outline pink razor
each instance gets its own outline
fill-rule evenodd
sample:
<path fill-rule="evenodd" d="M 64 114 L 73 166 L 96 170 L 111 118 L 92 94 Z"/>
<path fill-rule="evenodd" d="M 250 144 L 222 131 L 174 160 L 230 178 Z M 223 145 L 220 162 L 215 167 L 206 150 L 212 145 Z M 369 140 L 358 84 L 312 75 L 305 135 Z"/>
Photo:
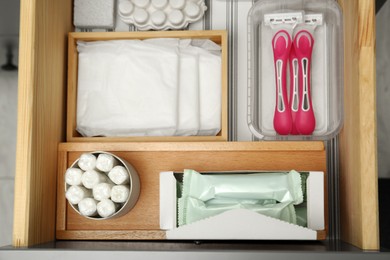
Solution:
<path fill-rule="evenodd" d="M 290 134 L 292 127 L 292 122 L 291 111 L 290 107 L 288 103 L 287 92 L 287 84 L 286 80 L 287 74 L 287 64 L 290 53 L 292 43 L 290 35 L 286 30 L 279 30 L 273 38 L 272 43 L 274 58 L 275 73 L 276 85 L 276 103 L 275 107 L 274 120 L 273 122 L 275 131 L 281 135 L 286 135 Z"/>
<path fill-rule="evenodd" d="M 293 46 L 296 56 L 298 60 L 298 76 L 299 88 L 299 108 L 296 113 L 295 122 L 294 122 L 296 129 L 300 134 L 304 135 L 308 135 L 312 134 L 315 128 L 315 118 L 312 104 L 311 93 L 311 83 L 310 79 L 311 69 L 311 59 L 314 42 L 312 35 L 306 30 L 301 30 L 296 34 L 294 39 Z"/>
<path fill-rule="evenodd" d="M 296 118 L 297 113 L 299 109 L 299 86 L 298 77 L 299 79 L 298 72 L 299 72 L 298 59 L 295 53 L 294 45 L 292 45 L 291 48 L 289 60 L 290 76 L 290 99 L 289 99 L 291 111 L 292 121 L 292 125 L 291 134 L 294 135 L 298 135 L 299 133 L 297 129 L 295 124 Z"/>

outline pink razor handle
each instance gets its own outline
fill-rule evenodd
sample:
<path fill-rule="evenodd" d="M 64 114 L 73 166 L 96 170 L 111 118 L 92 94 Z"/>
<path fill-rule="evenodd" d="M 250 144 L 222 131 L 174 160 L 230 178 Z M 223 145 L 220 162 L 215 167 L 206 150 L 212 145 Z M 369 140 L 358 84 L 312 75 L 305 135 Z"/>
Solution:
<path fill-rule="evenodd" d="M 295 125 L 296 118 L 299 108 L 299 81 L 298 83 L 299 74 L 298 76 L 299 68 L 298 59 L 295 53 L 294 45 L 292 45 L 291 48 L 289 60 L 290 76 L 290 96 L 289 100 L 291 111 L 292 121 L 292 125 L 291 134 L 294 135 L 298 135 L 299 133 L 297 129 L 296 128 L 296 123 Z"/>
<path fill-rule="evenodd" d="M 274 120 L 273 122 L 275 131 L 281 135 L 286 135 L 290 134 L 292 126 L 291 110 L 289 104 L 288 105 L 286 80 L 287 74 L 286 72 L 289 55 L 292 43 L 291 38 L 288 32 L 284 30 L 280 30 L 274 35 L 272 42 L 274 58 L 275 73 L 276 85 L 276 103 L 275 107 Z"/>
<path fill-rule="evenodd" d="M 299 96 L 300 94 L 299 103 L 299 108 L 296 115 L 295 122 L 295 126 L 298 132 L 303 135 L 308 135 L 312 134 L 315 128 L 315 118 L 312 104 L 311 93 L 311 83 L 310 79 L 311 69 L 311 59 L 314 42 L 312 35 L 306 30 L 300 30 L 296 35 L 293 43 L 295 52 L 298 59 L 299 69 L 298 68 Z"/>

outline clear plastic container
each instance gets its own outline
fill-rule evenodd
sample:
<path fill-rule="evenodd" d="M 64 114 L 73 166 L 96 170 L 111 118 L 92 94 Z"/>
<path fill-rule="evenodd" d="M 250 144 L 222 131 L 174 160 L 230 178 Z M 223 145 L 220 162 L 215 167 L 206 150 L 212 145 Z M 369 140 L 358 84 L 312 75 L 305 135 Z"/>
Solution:
<path fill-rule="evenodd" d="M 251 9 L 248 16 L 248 126 L 254 136 L 262 140 L 327 140 L 338 134 L 343 124 L 343 46 L 343 25 L 341 9 L 335 0 L 259 0 Z M 322 24 L 311 28 L 314 40 L 311 64 L 311 87 L 311 96 L 315 119 L 315 127 L 313 132 L 309 135 L 294 134 L 280 135 L 274 129 L 275 104 L 277 99 L 275 72 L 272 39 L 279 27 L 266 25 L 264 14 L 270 14 L 298 12 L 304 14 L 322 14 Z M 305 22 L 292 28 L 289 24 L 286 28 L 291 27 L 292 42 L 294 39 L 294 35 L 301 26 L 305 26 Z M 287 82 L 288 98 L 290 94 L 289 67 L 287 67 Z"/>

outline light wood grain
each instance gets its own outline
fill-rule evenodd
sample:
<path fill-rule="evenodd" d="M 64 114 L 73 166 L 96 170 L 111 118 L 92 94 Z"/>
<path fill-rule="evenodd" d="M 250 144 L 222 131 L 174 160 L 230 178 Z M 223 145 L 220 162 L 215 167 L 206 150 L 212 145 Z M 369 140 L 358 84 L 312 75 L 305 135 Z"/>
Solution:
<path fill-rule="evenodd" d="M 109 151 L 133 165 L 139 174 L 141 185 L 141 191 L 139 199 L 135 207 L 128 213 L 121 217 L 109 220 L 93 220 L 82 217 L 63 199 L 58 201 L 58 207 L 62 209 L 66 206 L 66 231 L 84 231 L 83 235 L 84 239 L 96 239 L 92 236 L 88 236 L 89 231 L 115 230 L 119 231 L 150 230 L 159 230 L 159 172 L 164 171 L 175 171 L 180 172 L 187 168 L 203 172 L 212 171 L 241 171 L 245 170 L 258 171 L 287 171 L 294 169 L 301 171 L 326 171 L 326 154 L 323 145 L 321 150 L 315 145 L 321 142 L 313 142 L 315 150 L 309 149 L 294 151 L 290 143 L 284 143 L 285 147 L 280 144 L 281 150 L 270 150 L 262 143 L 234 142 L 227 143 L 209 142 L 204 144 L 194 143 L 178 143 L 163 147 L 160 143 L 128 143 L 128 145 L 113 143 Z M 60 145 L 61 153 L 65 152 L 67 148 L 71 148 L 66 158 L 68 167 L 84 152 L 102 150 L 102 146 L 108 145 L 103 143 L 65 143 Z M 60 170 L 58 177 L 58 198 L 64 191 L 64 169 Z M 57 229 L 57 234 L 62 234 L 56 238 L 64 238 L 64 230 Z M 63 221 L 64 216 L 56 216 L 59 222 Z M 187 149 L 180 150 L 181 147 L 187 147 Z M 68 235 L 68 239 L 74 239 Z M 112 239 L 112 235 L 106 239 Z M 92 148 L 91 150 L 84 147 Z M 204 150 L 200 149 L 205 146 Z"/>
<path fill-rule="evenodd" d="M 57 231 L 57 238 L 63 240 L 162 240 L 166 239 L 165 231 L 159 230 L 135 230 L 131 231 L 109 230 L 100 231 L 96 230 L 89 230 L 87 231 Z"/>
<path fill-rule="evenodd" d="M 153 142 L 158 141 L 168 142 L 185 141 L 227 141 L 228 135 L 228 108 L 227 71 L 228 61 L 227 36 L 226 31 L 158 31 L 136 32 L 124 32 L 84 33 L 80 32 L 70 33 L 68 43 L 68 107 L 67 122 L 67 142 L 110 142 L 149 141 Z M 77 40 L 88 41 L 113 40 L 128 39 L 149 39 L 151 38 L 186 38 L 209 39 L 220 45 L 222 49 L 221 56 L 222 61 L 221 82 L 221 113 L 221 131 L 215 136 L 182 136 L 160 137 L 147 136 L 145 137 L 82 137 L 76 130 L 77 96 L 77 85 L 78 63 Z"/>
<path fill-rule="evenodd" d="M 377 180 L 376 120 L 375 81 L 375 4 L 373 0 L 345 0 L 340 2 L 344 12 L 345 48 L 345 115 L 344 128 L 340 136 L 340 150 L 341 156 L 340 165 L 341 169 L 340 184 L 341 216 L 342 239 L 362 249 L 373 250 L 379 250 Z"/>
<path fill-rule="evenodd" d="M 55 238 L 55 206 L 57 158 L 57 144 L 65 139 L 65 118 L 66 46 L 66 40 L 67 32 L 71 30 L 72 6 L 72 0 L 61 1 L 41 0 L 21 0 L 21 5 L 19 69 L 18 118 L 15 188 L 14 224 L 13 245 L 18 246 L 24 246 L 51 241 Z"/>

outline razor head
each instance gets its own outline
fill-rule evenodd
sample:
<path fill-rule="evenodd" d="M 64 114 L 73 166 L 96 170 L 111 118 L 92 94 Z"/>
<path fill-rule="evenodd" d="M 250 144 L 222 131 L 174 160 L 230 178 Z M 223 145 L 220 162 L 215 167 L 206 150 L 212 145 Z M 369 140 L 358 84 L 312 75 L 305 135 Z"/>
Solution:
<path fill-rule="evenodd" d="M 304 12 L 285 12 L 283 13 L 277 13 L 265 14 L 264 17 L 264 25 L 273 27 L 272 26 L 285 24 L 288 25 L 295 25 L 303 22 L 304 14 Z"/>
<path fill-rule="evenodd" d="M 314 14 L 305 14 L 304 17 L 304 23 L 307 25 L 318 26 L 323 24 L 323 15 L 320 13 L 316 13 Z"/>

